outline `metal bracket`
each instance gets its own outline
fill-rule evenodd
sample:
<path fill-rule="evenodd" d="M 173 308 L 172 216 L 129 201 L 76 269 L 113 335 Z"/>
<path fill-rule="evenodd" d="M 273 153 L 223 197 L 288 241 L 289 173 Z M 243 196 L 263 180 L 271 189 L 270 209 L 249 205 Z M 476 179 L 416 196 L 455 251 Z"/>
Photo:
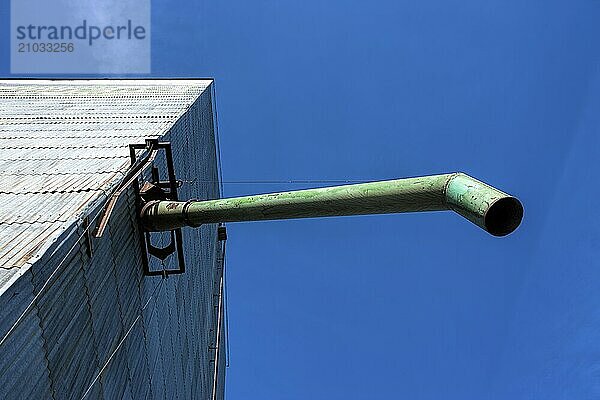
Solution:
<path fill-rule="evenodd" d="M 227 232 L 226 227 L 220 224 L 217 229 L 217 240 L 220 241 L 226 241 L 227 239 Z"/>
<path fill-rule="evenodd" d="M 148 139 L 145 144 L 130 145 L 130 153 L 132 164 L 124 177 L 122 182 L 112 193 L 102 212 L 101 216 L 95 230 L 94 235 L 97 238 L 101 238 L 105 230 L 115 205 L 120 196 L 128 187 L 134 183 L 137 185 L 137 178 L 154 159 L 156 155 L 158 143 L 158 140 L 154 139 Z M 138 160 L 135 155 L 135 149 L 144 149 L 148 151 L 143 155 Z"/>
<path fill-rule="evenodd" d="M 93 254 L 94 249 L 93 248 L 93 242 L 92 242 L 90 225 L 89 216 L 87 216 L 83 219 L 82 223 L 82 227 L 84 232 L 85 241 L 84 239 L 86 250 L 87 255 L 91 258 Z"/>
<path fill-rule="evenodd" d="M 144 275 L 151 276 L 155 276 L 160 275 L 165 277 L 171 274 L 181 274 L 185 272 L 185 265 L 183 249 L 183 239 L 181 229 L 170 230 L 170 240 L 168 245 L 162 248 L 154 246 L 151 242 L 151 232 L 145 232 L 141 224 L 140 217 L 140 212 L 143 206 L 147 201 L 154 200 L 178 200 L 177 189 L 181 184 L 175 177 L 171 147 L 170 142 L 160 142 L 156 141 L 152 146 L 156 151 L 160 150 L 164 150 L 167 167 L 168 181 L 160 181 L 158 168 L 152 167 L 150 182 L 144 182 L 141 188 L 137 179 L 134 180 L 133 185 L 136 196 L 136 215 L 138 220 L 138 224 L 140 237 L 140 244 L 142 248 L 142 260 L 144 271 Z M 178 269 L 149 270 L 149 255 L 157 258 L 162 261 L 175 252 L 177 253 L 178 263 Z M 130 144 L 130 155 L 133 166 L 137 163 L 135 151 L 147 148 L 148 144 Z"/>

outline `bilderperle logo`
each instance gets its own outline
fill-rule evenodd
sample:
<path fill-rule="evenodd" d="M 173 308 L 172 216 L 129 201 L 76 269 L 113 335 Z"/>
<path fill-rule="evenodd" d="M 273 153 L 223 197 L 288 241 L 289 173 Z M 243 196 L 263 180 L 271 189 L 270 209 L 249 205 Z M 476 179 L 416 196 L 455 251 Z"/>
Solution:
<path fill-rule="evenodd" d="M 86 74 L 127 73 L 150 73 L 150 0 L 11 0 L 11 73 L 81 73 Z"/>
<path fill-rule="evenodd" d="M 141 40 L 146 39 L 146 27 L 139 25 L 134 25 L 132 20 L 127 20 L 126 24 L 113 26 L 111 25 L 105 26 L 89 25 L 86 19 L 82 21 L 81 25 L 74 27 L 68 25 L 54 26 L 53 25 L 45 26 L 34 25 L 20 26 L 16 26 L 16 38 L 21 41 L 40 41 L 38 47 L 48 40 L 49 48 L 57 47 L 59 41 L 67 41 L 77 40 L 86 41 L 89 46 L 93 45 L 94 41 L 101 40 Z M 24 51 L 25 47 L 30 45 L 26 42 L 19 43 L 19 52 Z M 70 51 L 75 51 L 74 43 L 66 43 L 72 46 Z M 28 51 L 37 51 L 32 49 L 28 49 Z M 38 48 L 38 51 L 43 51 Z"/>

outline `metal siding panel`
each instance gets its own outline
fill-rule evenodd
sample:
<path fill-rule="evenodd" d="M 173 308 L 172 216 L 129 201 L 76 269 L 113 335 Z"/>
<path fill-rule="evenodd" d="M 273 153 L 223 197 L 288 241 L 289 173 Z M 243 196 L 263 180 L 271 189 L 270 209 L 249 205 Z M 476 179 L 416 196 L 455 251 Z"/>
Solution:
<path fill-rule="evenodd" d="M 146 398 L 150 395 L 149 377 L 149 373 L 146 362 L 146 354 L 143 327 L 141 323 L 140 324 L 136 324 L 127 342 L 127 353 L 129 356 L 129 361 L 131 374 L 130 379 L 132 391 L 135 395 L 134 398 Z"/>
<path fill-rule="evenodd" d="M 7 268 L 20 267 L 40 248 L 42 243 L 51 239 L 49 233 L 56 231 L 59 221 L 73 223 L 85 205 L 94 200 L 85 194 L 105 190 L 123 177 L 116 172 L 125 170 L 129 164 L 128 144 L 141 141 L 146 137 L 158 137 L 164 134 L 206 88 L 211 81 L 192 80 L 176 82 L 172 81 L 116 80 L 110 82 L 94 81 L 2 80 L 0 86 L 0 175 L 5 177 L 0 185 L 0 244 L 8 243 L 7 238 L 16 233 L 20 251 L 0 251 L 0 266 Z M 53 222 L 51 226 L 35 227 L 39 233 L 47 231 L 46 235 L 31 235 L 8 225 L 42 222 Z M 48 192 L 58 195 L 41 197 L 37 194 Z M 89 173 L 108 172 L 105 176 L 84 174 Z"/>
<path fill-rule="evenodd" d="M 15 266 L 25 266 L 27 261 L 31 259 L 32 251 L 38 251 L 38 246 L 42 246 L 42 241 L 37 242 L 39 240 L 50 242 L 58 236 L 64 228 L 52 222 L 41 222 L 43 223 L 27 224 L 0 225 L 0 255 L 3 261 L 2 268 L 7 269 L 13 269 L 15 273 L 21 270 Z M 32 247 L 27 244 L 36 242 L 36 246 Z"/>
<path fill-rule="evenodd" d="M 6 287 L 10 287 L 12 279 L 13 279 L 18 272 L 18 270 L 16 269 L 8 269 L 0 268 L 0 288 Z"/>
<path fill-rule="evenodd" d="M 35 307 L 29 309 L 21 321 L 0 347 L 0 398 L 7 399 L 48 398 L 52 397 L 46 361 L 44 357 L 43 343 L 39 321 Z M 0 337 L 4 338 L 22 313 L 26 311 L 33 298 L 33 288 L 31 282 L 31 275 L 26 273 L 15 281 L 0 298 Z"/>
<path fill-rule="evenodd" d="M 58 247 L 48 262 L 43 265 L 37 263 L 32 266 L 34 293 L 41 293 L 36 303 L 40 318 L 53 391 L 57 398 L 79 397 L 84 393 L 87 382 L 91 381 L 99 368 L 94 356 L 94 346 L 87 346 L 92 335 L 91 316 L 88 309 L 82 263 L 77 232 L 73 231 L 63 242 L 64 246 Z M 58 268 L 58 272 L 53 277 L 51 272 Z M 74 251 L 63 250 L 75 247 Z"/>
<path fill-rule="evenodd" d="M 158 321 L 159 317 L 156 307 L 150 307 L 145 314 L 144 319 L 144 325 L 146 332 L 147 339 L 148 359 L 151 381 L 152 393 L 155 399 L 165 399 L 165 380 L 162 365 L 163 365 L 162 358 L 160 335 L 158 335 L 159 329 L 159 325 Z M 163 278 L 154 278 L 155 281 Z"/>
<path fill-rule="evenodd" d="M 121 159 L 116 160 L 100 158 L 74 162 L 76 160 L 66 159 L 44 160 L 31 159 L 23 159 L 18 162 L 0 160 L 0 176 L 7 176 L 3 179 L 11 179 L 11 176 L 29 176 L 33 177 L 41 175 L 43 176 L 81 174 L 93 174 L 109 172 L 115 173 L 124 171 L 129 166 L 129 160 Z"/>
<path fill-rule="evenodd" d="M 38 332 L 38 350 L 33 352 L 41 363 L 48 356 L 53 386 L 58 399 L 82 395 L 91 386 L 87 398 L 144 398 L 165 399 L 207 398 L 212 391 L 212 370 L 210 346 L 215 322 L 212 301 L 218 272 L 215 266 L 215 224 L 184 232 L 187 274 L 166 278 L 142 276 L 136 227 L 132 223 L 134 204 L 131 192 L 127 192 L 115 209 L 108 232 L 100 239 L 93 239 L 93 255 L 88 259 L 77 233 L 81 231 L 76 215 L 67 212 L 77 206 L 79 213 L 90 213 L 90 201 L 98 212 L 105 192 L 116 184 L 129 164 L 127 156 L 113 157 L 118 147 L 154 134 L 172 142 L 178 179 L 191 182 L 179 189 L 181 198 L 217 198 L 219 194 L 210 92 L 200 85 L 169 87 L 160 84 L 123 89 L 105 84 L 90 104 L 85 104 L 90 89 L 85 84 L 61 85 L 50 83 L 41 91 L 32 86 L 7 84 L 0 81 L 0 98 L 27 98 L 35 103 L 27 113 L 16 118 L 0 113 L 0 159 L 30 158 L 16 162 L 0 162 L 0 176 L 9 176 L 16 184 L 0 184 L 0 194 L 43 194 L 51 212 L 35 215 L 42 200 L 26 204 L 35 220 L 1 209 L 5 221 L 13 221 L 12 225 L 0 223 L 0 263 L 10 259 L 17 267 L 30 260 L 35 291 L 42 288 L 57 266 L 61 265 L 40 297 L 37 312 L 32 318 L 44 327 L 43 335 Z M 36 225 L 44 238 L 22 236 L 25 253 L 2 252 L 2 234 L 30 235 Z M 46 370 L 40 367 L 40 377 L 30 393 L 47 393 L 51 388 Z M 111 114 L 115 96 L 123 95 L 127 112 Z M 158 260 L 151 260 L 153 270 L 162 268 Z M 132 113 L 148 113 L 149 118 L 132 117 Z M 0 281 L 11 279 L 8 272 L 0 275 Z M 90 118 L 82 118 L 82 113 L 93 113 Z M 36 327 L 28 320 L 24 327 Z M 164 160 L 158 158 L 156 163 L 164 166 Z M 46 107 L 38 107 L 39 102 L 47 102 Z M 49 138 L 46 144 L 34 144 Z M 31 398 L 48 398 L 43 394 Z M 65 102 L 65 96 L 76 100 Z M 26 223 L 27 229 L 17 230 Z"/>
<path fill-rule="evenodd" d="M 215 265 L 214 250 L 216 225 L 208 225 L 194 230 L 188 229 L 184 230 L 187 271 L 178 285 L 186 295 L 191 294 L 190 305 L 194 312 L 185 313 L 185 309 L 181 309 L 185 295 L 177 301 L 173 298 L 170 303 L 176 303 L 179 316 L 185 315 L 185 322 L 180 319 L 178 326 L 182 338 L 193 338 L 192 355 L 185 366 L 185 351 L 177 352 L 182 359 L 183 377 L 188 369 L 194 372 L 194 377 L 187 383 L 194 398 L 207 398 L 212 391 L 212 368 L 208 349 L 211 336 L 210 331 L 215 322 L 212 316 L 212 296 L 215 290 Z M 179 179 L 196 183 L 184 185 L 180 190 L 180 198 L 218 198 L 217 174 L 214 141 L 210 111 L 210 94 L 206 91 L 198 101 L 178 122 L 171 130 L 169 137 L 173 147 L 176 173 Z M 203 162 L 198 162 L 197 158 L 201 158 Z"/>
<path fill-rule="evenodd" d="M 127 362 L 125 352 L 121 351 L 118 351 L 107 365 L 101 376 L 104 393 L 104 397 L 106 400 L 131 398 L 131 392 L 128 381 L 127 370 Z"/>
<path fill-rule="evenodd" d="M 115 295 L 117 289 L 111 257 L 110 237 L 108 233 L 102 238 L 92 240 L 93 252 L 92 257 L 87 259 L 83 266 L 88 296 L 88 300 L 92 321 L 92 337 L 95 348 L 95 358 L 100 370 L 105 365 L 117 347 L 122 333 L 122 328 L 118 312 L 118 303 Z M 86 397 L 90 399 L 103 398 L 109 399 L 111 389 L 106 387 L 104 383 L 105 378 L 102 376 L 94 382 L 99 371 L 86 384 L 86 390 L 92 385 L 91 391 Z"/>
<path fill-rule="evenodd" d="M 119 304 L 118 308 L 124 332 L 129 334 L 121 351 L 126 359 L 126 370 L 129 383 L 139 381 L 138 375 L 141 371 L 137 370 L 140 360 L 140 354 L 131 351 L 132 342 L 141 338 L 135 334 L 137 325 L 141 328 L 142 319 L 138 317 L 142 308 L 139 296 L 139 288 L 135 271 L 141 270 L 142 266 L 139 254 L 139 246 L 136 240 L 138 236 L 133 228 L 132 218 L 135 212 L 133 203 L 128 196 L 122 196 L 114 208 L 119 211 L 110 222 L 109 228 L 111 236 L 112 251 Z M 138 392 L 132 387 L 133 393 Z"/>
<path fill-rule="evenodd" d="M 114 172 L 98 173 L 74 173 L 57 175 L 45 174 L 33 175 L 29 174 L 11 175 L 8 176 L 0 172 L 0 193 L 5 194 L 25 195 L 55 193 L 71 193 L 96 191 L 99 187 L 103 187 L 110 182 L 124 175 L 119 171 Z"/>

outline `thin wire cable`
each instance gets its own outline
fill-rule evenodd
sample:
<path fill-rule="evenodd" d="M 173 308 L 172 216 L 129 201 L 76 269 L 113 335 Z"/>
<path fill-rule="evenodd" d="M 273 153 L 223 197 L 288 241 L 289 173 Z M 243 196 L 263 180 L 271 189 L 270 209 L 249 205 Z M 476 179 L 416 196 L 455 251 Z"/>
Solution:
<path fill-rule="evenodd" d="M 322 184 L 326 184 L 333 183 L 331 184 L 342 183 L 367 183 L 375 181 L 373 180 L 243 180 L 221 181 L 211 180 L 193 179 L 195 180 L 181 181 L 184 183 L 194 183 L 198 182 L 207 183 L 212 183 L 219 182 L 222 184 L 309 184 L 313 183 Z"/>
<path fill-rule="evenodd" d="M 163 283 L 166 279 L 161 279 L 160 283 L 157 285 L 155 287 L 152 294 L 140 312 L 123 337 L 120 341 L 118 345 L 115 349 L 111 354 L 103 366 L 95 377 L 90 384 L 84 394 L 81 398 L 81 400 L 85 399 L 85 398 L 98 380 L 104 371 L 108 366 L 125 341 L 136 324 L 140 319 L 143 315 L 143 313 L 149 304 L 152 299 L 155 298 L 155 294 L 158 288 L 159 294 L 162 290 Z M 150 323 L 154 314 L 155 307 L 153 311 L 148 322 Z M 154 303 L 154 307 L 156 306 L 156 300 Z"/>
<path fill-rule="evenodd" d="M 212 396 L 212 400 L 217 400 L 217 390 L 218 384 L 221 343 L 220 342 L 221 337 L 222 321 L 221 317 L 222 313 L 223 301 L 223 276 L 222 274 L 219 284 L 219 290 L 218 297 L 219 301 L 217 309 L 217 322 L 216 331 L 214 364 L 213 385 Z"/>
<path fill-rule="evenodd" d="M 223 248 L 223 272 L 225 305 L 224 309 L 225 319 L 225 334 L 226 356 L 226 368 L 229 368 L 230 364 L 230 356 L 229 333 L 229 311 L 228 306 L 227 273 L 225 251 L 225 247 L 226 245 L 224 241 Z"/>

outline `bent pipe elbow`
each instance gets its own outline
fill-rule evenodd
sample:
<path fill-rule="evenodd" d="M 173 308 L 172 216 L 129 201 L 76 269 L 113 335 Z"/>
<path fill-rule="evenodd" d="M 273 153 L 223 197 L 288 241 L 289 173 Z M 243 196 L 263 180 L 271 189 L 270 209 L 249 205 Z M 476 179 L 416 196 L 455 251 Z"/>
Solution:
<path fill-rule="evenodd" d="M 521 223 L 524 211 L 521 202 L 515 197 L 501 191 L 463 173 L 456 173 L 450 175 L 445 187 L 445 200 L 448 208 L 454 211 L 494 236 L 505 236 L 513 232 Z"/>

